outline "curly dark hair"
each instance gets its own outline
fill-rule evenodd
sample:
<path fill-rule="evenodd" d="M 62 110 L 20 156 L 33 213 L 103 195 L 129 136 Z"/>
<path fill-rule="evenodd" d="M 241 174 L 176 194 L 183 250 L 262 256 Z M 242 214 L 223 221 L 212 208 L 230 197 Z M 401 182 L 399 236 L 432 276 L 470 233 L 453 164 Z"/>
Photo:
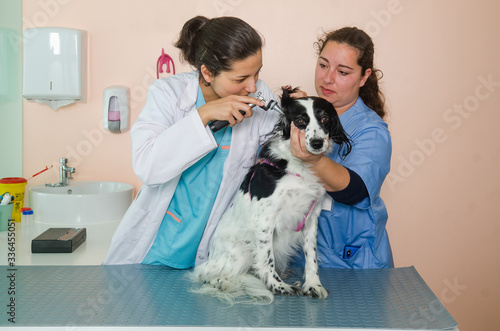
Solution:
<path fill-rule="evenodd" d="M 367 69 L 371 69 L 372 73 L 364 84 L 360 89 L 359 94 L 366 105 L 377 113 L 382 119 L 386 116 L 385 101 L 384 96 L 379 87 L 378 82 L 382 77 L 382 72 L 374 67 L 374 45 L 370 36 L 363 31 L 355 27 L 346 27 L 327 33 L 324 37 L 318 40 L 315 45 L 320 55 L 327 42 L 332 41 L 336 42 L 340 44 L 345 44 L 358 50 L 359 53 L 357 63 L 361 66 L 363 75 Z"/>

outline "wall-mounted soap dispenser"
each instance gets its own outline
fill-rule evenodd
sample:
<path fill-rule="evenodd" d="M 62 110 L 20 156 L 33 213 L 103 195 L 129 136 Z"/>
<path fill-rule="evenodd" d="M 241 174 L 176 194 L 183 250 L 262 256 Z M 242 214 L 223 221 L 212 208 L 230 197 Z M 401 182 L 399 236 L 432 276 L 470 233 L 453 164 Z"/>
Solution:
<path fill-rule="evenodd" d="M 113 133 L 122 133 L 129 129 L 129 114 L 130 110 L 129 103 L 129 88 L 124 86 L 110 86 L 103 91 L 103 124 L 105 129 Z"/>
<path fill-rule="evenodd" d="M 66 28 L 44 27 L 40 28 L 25 29 L 24 34 L 23 71 L 23 96 L 29 101 L 35 101 L 47 104 L 54 110 L 60 107 L 76 102 L 85 102 L 86 98 L 87 76 L 87 39 L 86 32 L 81 30 Z"/>

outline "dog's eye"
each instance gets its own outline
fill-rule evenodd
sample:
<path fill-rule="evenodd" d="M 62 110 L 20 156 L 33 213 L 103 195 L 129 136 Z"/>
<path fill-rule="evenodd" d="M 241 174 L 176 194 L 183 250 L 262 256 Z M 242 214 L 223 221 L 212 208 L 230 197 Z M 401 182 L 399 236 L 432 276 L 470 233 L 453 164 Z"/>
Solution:
<path fill-rule="evenodd" d="M 321 123 L 323 124 L 327 124 L 329 121 L 329 117 L 325 116 L 324 115 L 321 119 Z"/>
<path fill-rule="evenodd" d="M 300 129 L 304 129 L 307 125 L 306 121 L 303 119 L 299 119 L 301 118 L 297 119 L 293 121 L 296 126 Z"/>

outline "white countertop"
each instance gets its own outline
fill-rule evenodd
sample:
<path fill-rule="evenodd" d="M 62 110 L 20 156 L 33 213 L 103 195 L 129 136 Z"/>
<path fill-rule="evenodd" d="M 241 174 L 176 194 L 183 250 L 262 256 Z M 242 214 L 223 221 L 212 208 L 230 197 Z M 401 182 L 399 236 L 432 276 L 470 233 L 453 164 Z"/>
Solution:
<path fill-rule="evenodd" d="M 22 228 L 21 223 L 16 223 L 15 238 L 15 265 L 98 265 L 102 264 L 108 251 L 112 236 L 118 225 L 119 221 L 94 224 L 48 224 L 34 223 L 30 226 Z M 87 234 L 87 238 L 85 242 L 71 253 L 31 253 L 31 240 L 51 227 L 86 228 Z M 7 260 L 9 246 L 8 237 L 9 231 L 2 231 L 0 234 L 0 265 L 8 265 Z"/>

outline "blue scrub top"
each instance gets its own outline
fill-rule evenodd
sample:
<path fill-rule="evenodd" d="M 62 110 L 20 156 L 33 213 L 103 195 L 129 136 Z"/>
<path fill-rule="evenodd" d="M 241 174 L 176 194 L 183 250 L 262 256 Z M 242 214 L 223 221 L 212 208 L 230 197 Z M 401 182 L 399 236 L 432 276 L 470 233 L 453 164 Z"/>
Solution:
<path fill-rule="evenodd" d="M 392 147 L 390 135 L 387 125 L 376 113 L 365 105 L 362 99 L 358 98 L 354 105 L 340 116 L 341 123 L 352 142 L 352 151 L 343 161 L 338 154 L 339 146 L 335 146 L 329 156 L 332 160 L 357 173 L 363 180 L 367 188 L 369 196 L 354 205 L 347 205 L 333 201 L 331 210 L 323 210 L 319 216 L 318 225 L 318 264 L 322 267 L 357 268 L 361 269 L 394 267 L 393 257 L 386 229 L 388 214 L 384 203 L 380 196 L 381 187 L 385 178 L 389 172 Z M 303 252 L 295 260 L 295 265 L 304 266 Z"/>
<path fill-rule="evenodd" d="M 229 153 L 232 133 L 232 128 L 229 126 L 214 133 L 214 137 L 218 144 L 217 148 L 209 153 L 182 173 L 175 192 L 152 246 L 143 260 L 142 264 L 167 265 L 174 268 L 183 269 L 193 267 L 195 263 L 196 252 L 208 220 L 222 180 L 224 163 Z M 198 108 L 206 104 L 200 86 L 196 106 Z"/>

